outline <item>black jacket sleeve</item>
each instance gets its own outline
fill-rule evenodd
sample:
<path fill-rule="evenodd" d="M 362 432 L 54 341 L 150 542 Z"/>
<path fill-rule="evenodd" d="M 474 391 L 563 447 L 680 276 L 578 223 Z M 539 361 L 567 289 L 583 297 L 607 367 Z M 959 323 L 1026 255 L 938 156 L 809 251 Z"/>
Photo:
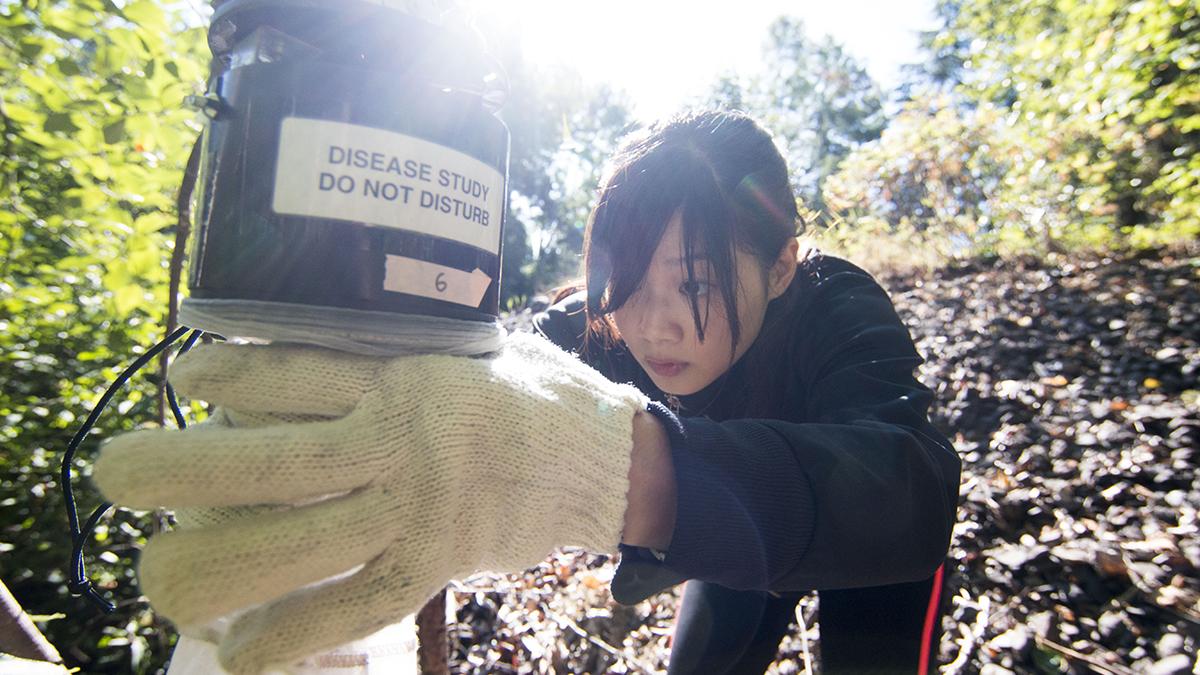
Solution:
<path fill-rule="evenodd" d="M 946 555 L 957 508 L 960 462 L 951 444 L 931 426 L 926 416 L 932 394 L 913 377 L 921 360 L 884 290 L 863 272 L 841 271 L 817 284 L 814 299 L 796 326 L 791 366 L 802 379 L 804 410 L 794 417 L 805 421 L 679 419 L 683 437 L 672 448 L 678 488 L 678 519 L 664 564 L 687 577 L 716 582 L 734 589 L 799 590 L 876 586 L 929 578 Z"/>
<path fill-rule="evenodd" d="M 534 315 L 532 319 L 532 327 L 534 332 L 548 339 L 562 349 L 577 354 L 582 348 L 586 331 L 585 294 L 580 292 L 572 295 L 549 307 L 544 311 Z"/>

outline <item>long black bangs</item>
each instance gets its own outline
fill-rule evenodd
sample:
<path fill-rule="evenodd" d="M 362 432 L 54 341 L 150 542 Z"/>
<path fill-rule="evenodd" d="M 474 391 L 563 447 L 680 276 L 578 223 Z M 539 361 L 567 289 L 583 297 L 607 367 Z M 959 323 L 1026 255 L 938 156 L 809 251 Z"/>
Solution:
<path fill-rule="evenodd" d="M 668 224 L 677 213 L 681 213 L 684 264 L 689 287 L 694 288 L 699 266 L 707 264 L 710 270 L 709 282 L 718 286 L 735 350 L 740 331 L 736 301 L 736 233 L 737 211 L 702 154 L 658 146 L 607 180 L 589 225 L 585 255 L 588 321 L 594 326 L 625 304 L 640 286 Z M 710 294 L 700 298 L 691 293 L 689 300 L 699 340 L 703 341 L 713 302 Z"/>

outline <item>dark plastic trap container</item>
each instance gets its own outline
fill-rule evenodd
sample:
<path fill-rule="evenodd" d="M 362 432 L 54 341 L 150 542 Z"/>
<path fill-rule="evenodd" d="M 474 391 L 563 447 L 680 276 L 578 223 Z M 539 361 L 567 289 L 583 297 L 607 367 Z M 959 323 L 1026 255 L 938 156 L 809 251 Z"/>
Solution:
<path fill-rule="evenodd" d="M 230 0 L 217 4 L 208 36 L 214 59 L 209 92 L 201 103 L 210 119 L 203 142 L 197 225 L 192 243 L 189 282 L 192 302 L 253 300 L 256 307 L 336 308 L 343 321 L 347 310 L 494 322 L 497 316 L 502 230 L 507 197 L 508 130 L 495 114 L 505 94 L 500 74 L 471 33 L 456 31 L 392 6 L 363 0 Z"/>

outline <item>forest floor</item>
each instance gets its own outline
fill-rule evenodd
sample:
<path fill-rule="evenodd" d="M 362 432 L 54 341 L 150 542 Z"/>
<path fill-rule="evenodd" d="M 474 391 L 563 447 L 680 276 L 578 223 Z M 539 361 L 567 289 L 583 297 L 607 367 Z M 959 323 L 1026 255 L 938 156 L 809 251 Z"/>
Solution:
<path fill-rule="evenodd" d="M 879 275 L 927 360 L 920 377 L 938 394 L 935 423 L 953 439 L 963 461 L 959 521 L 947 563 L 940 649 L 942 673 L 1200 673 L 1200 492 L 1196 457 L 1200 439 L 1200 259 L 1196 255 L 1158 254 L 973 264 L 923 274 Z M 665 669 L 679 588 L 626 608 L 612 601 L 607 587 L 616 561 L 576 551 L 562 551 L 534 569 L 513 577 L 477 577 L 451 587 L 452 671 L 498 673 L 657 672 Z M 782 643 L 772 673 L 819 672 L 820 626 L 815 593 L 800 602 L 796 622 Z M 528 313 L 510 318 L 517 328 Z"/>

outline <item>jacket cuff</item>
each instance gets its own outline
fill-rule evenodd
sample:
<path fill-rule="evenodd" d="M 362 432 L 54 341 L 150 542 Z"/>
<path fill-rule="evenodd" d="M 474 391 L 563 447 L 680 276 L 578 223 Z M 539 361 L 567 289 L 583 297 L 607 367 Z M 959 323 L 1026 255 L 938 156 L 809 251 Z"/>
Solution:
<path fill-rule="evenodd" d="M 815 507 L 812 491 L 792 447 L 767 425 L 746 420 L 730 423 L 738 429 L 704 418 L 680 418 L 660 404 L 651 404 L 647 409 L 662 421 L 670 439 L 677 494 L 676 524 L 663 564 L 683 576 L 716 583 L 735 589 L 769 590 L 773 582 L 791 571 L 810 543 L 815 522 Z"/>

